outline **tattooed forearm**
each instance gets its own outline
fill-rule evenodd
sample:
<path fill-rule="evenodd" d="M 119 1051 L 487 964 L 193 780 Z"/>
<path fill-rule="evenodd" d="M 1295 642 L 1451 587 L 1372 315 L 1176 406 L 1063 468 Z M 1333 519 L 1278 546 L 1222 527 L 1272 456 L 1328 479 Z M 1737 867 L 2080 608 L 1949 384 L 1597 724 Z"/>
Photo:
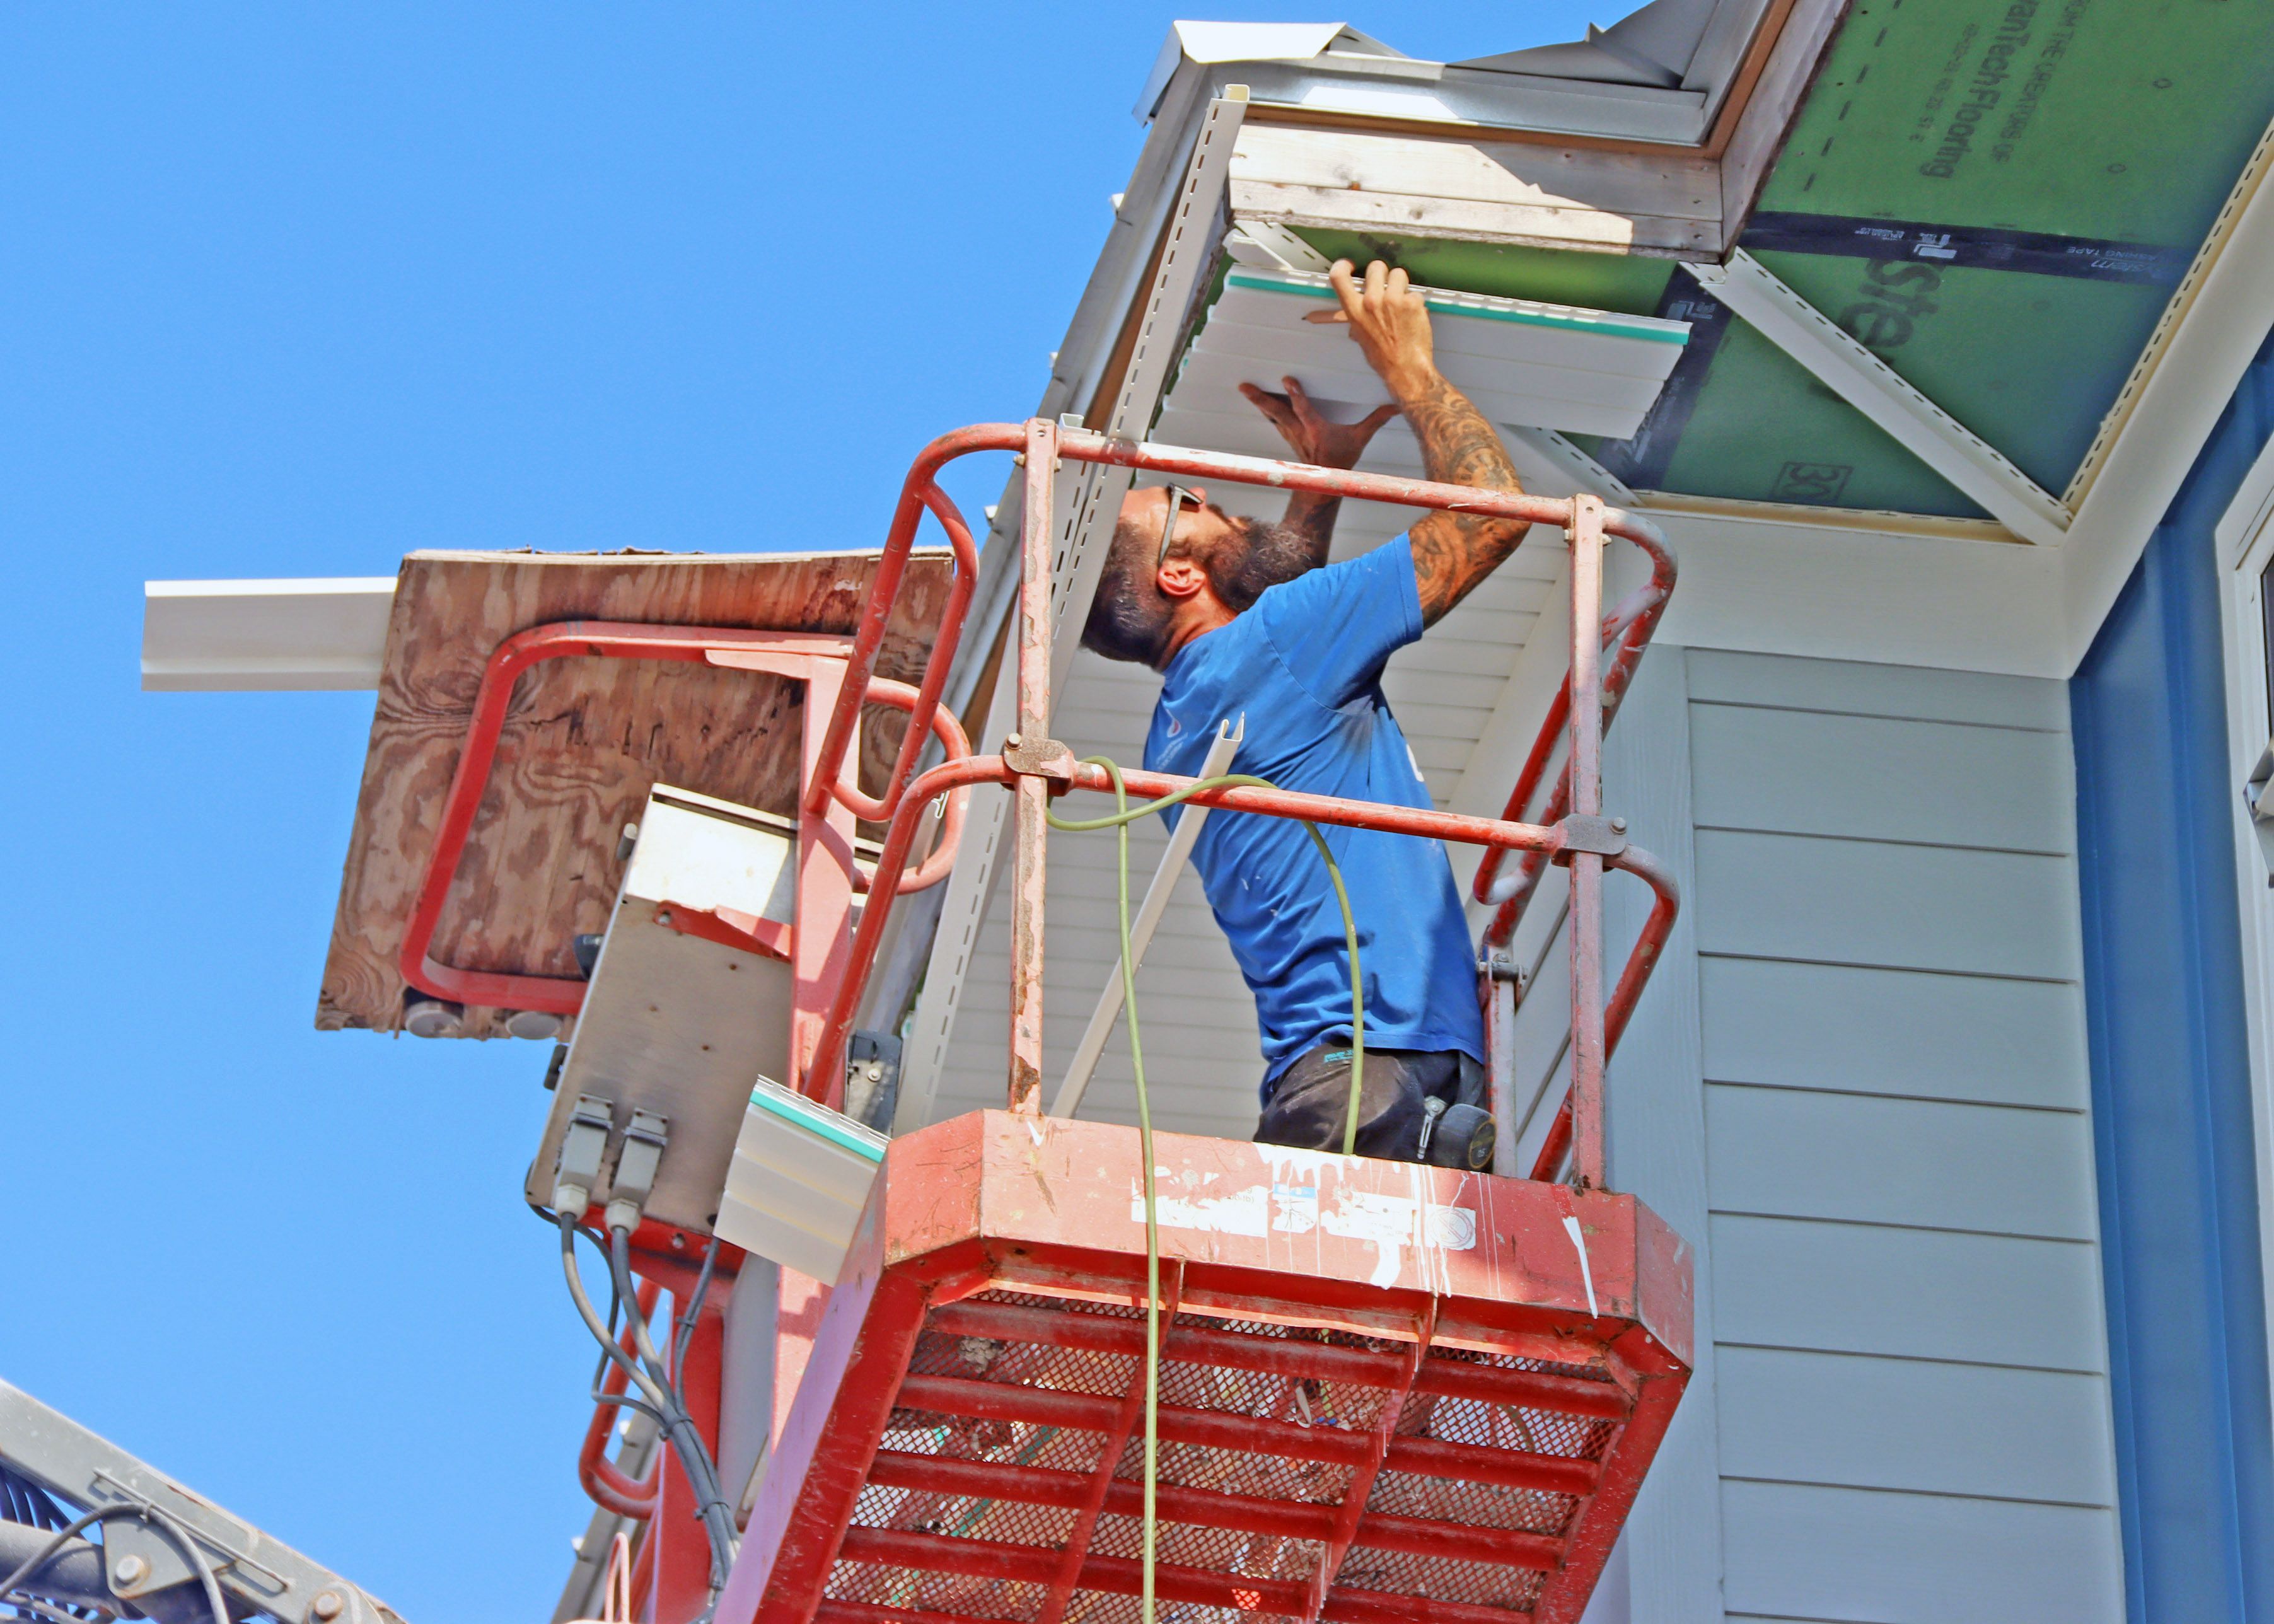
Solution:
<path fill-rule="evenodd" d="M 1427 476 L 1433 480 L 1517 492 L 1522 487 L 1497 433 L 1459 391 L 1433 370 L 1400 395 L 1400 403 L 1421 447 Z M 1530 527 L 1525 522 L 1434 511 L 1413 526 L 1410 533 L 1425 624 L 1434 624 L 1511 554 Z"/>

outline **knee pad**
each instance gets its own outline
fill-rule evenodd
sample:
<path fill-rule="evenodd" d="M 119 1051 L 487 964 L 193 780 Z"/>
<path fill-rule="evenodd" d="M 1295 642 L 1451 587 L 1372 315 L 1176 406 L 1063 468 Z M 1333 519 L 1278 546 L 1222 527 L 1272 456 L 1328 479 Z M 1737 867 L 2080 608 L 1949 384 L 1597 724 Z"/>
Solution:
<path fill-rule="evenodd" d="M 1464 1104 L 1448 1106 L 1434 1096 L 1425 1103 L 1425 1117 L 1417 1159 L 1426 1163 L 1472 1171 L 1483 1170 L 1490 1165 L 1496 1143 L 1497 1125 L 1490 1114 L 1476 1105 Z"/>

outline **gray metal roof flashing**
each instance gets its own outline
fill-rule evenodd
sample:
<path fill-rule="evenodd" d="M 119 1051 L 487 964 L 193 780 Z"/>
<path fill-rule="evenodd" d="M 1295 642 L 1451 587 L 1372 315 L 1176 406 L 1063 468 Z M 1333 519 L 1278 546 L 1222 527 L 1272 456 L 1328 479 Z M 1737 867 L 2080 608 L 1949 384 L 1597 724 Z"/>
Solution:
<path fill-rule="evenodd" d="M 1178 74 L 1188 70 L 1248 84 L 1253 102 L 1352 116 L 1510 128 L 1680 145 L 1700 145 L 1768 8 L 1769 0 L 1653 0 L 1640 11 L 1606 29 L 1590 27 L 1586 39 L 1444 63 L 1415 59 L 1342 23 L 1269 24 L 1180 21 L 1173 24 L 1133 109 L 1141 123 L 1157 116 Z"/>

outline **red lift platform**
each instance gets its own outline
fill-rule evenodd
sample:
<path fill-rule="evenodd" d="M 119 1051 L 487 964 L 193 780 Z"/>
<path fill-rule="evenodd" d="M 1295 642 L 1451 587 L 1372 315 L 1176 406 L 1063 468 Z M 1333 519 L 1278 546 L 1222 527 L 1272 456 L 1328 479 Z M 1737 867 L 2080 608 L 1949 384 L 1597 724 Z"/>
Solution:
<path fill-rule="evenodd" d="M 1562 531 L 1570 549 L 1571 671 L 1502 819 L 1243 786 L 1197 791 L 1195 804 L 1481 846 L 1478 897 L 1495 906 L 1481 980 L 1497 1059 L 1514 994 L 1493 962 L 1547 864 L 1570 868 L 1570 1089 L 1531 1177 L 1472 1173 L 1162 1133 L 1155 1139 L 1162 1327 L 1156 1594 L 1178 1620 L 1256 1617 L 1349 1624 L 1570 1624 L 1579 1618 L 1680 1397 L 1690 1365 L 1691 1250 L 1636 1199 L 1605 1188 L 1604 1069 L 1671 928 L 1677 902 L 1668 876 L 1601 807 L 1600 735 L 1672 590 L 1674 563 L 1651 525 L 1585 494 L 1561 500 L 1140 443 L 1040 420 L 967 428 L 934 441 L 910 470 L 854 638 L 568 621 L 512 636 L 492 658 L 400 964 L 410 986 L 572 1013 L 582 999 L 574 983 L 471 982 L 427 951 L 519 670 L 560 656 L 690 662 L 770 673 L 806 684 L 794 931 L 753 944 L 794 966 L 791 1083 L 825 1104 L 840 1101 L 847 1041 L 895 898 L 944 877 L 971 787 L 998 785 L 1016 796 L 1007 1104 L 894 1139 L 811 1341 L 785 1321 L 778 1369 L 802 1375 L 779 1420 L 714 1624 L 1138 1624 L 1148 1256 L 1139 1133 L 1041 1116 L 1045 815 L 1053 798 L 1113 785 L 1049 735 L 1055 474 L 1070 462 L 1524 520 Z M 936 476 L 952 458 L 983 450 L 1021 454 L 1026 485 L 1014 650 L 1019 726 L 994 755 L 974 755 L 938 703 L 977 577 L 977 547 Z M 702 1609 L 705 1549 L 679 1468 L 617 1483 L 595 1456 L 614 1411 L 604 1409 L 585 1448 L 585 1482 L 603 1507 L 644 1521 L 633 1578 L 648 1624 L 683 1624 Z M 919 522 L 930 511 L 951 540 L 956 574 L 921 683 L 883 682 L 876 672 Z M 1613 868 L 1649 883 L 1655 906 L 1607 995 L 1601 887 Z M 720 1396 L 716 1292 L 675 1375 L 714 1454 Z M 855 783 L 862 706 L 880 702 L 910 715 L 880 796 Z M 648 1222 L 633 1239 L 635 1272 L 680 1295 L 703 1237 Z M 1606 538 L 1629 540 L 1650 559 L 1647 582 L 1604 613 Z M 1147 799 L 1190 789 L 1192 779 L 1128 771 L 1128 793 Z M 855 861 L 853 817 L 887 826 L 874 864 Z M 937 804 L 945 812 L 938 846 L 912 864 L 920 827 Z M 730 1290 L 742 1254 L 724 1247 L 718 1275 Z M 674 929 L 752 931 L 728 920 Z M 917 771 L 934 740 L 946 759 Z"/>
<path fill-rule="evenodd" d="M 1044 811 L 1053 796 L 1111 786 L 1048 735 L 1054 470 L 1071 460 L 1531 520 L 1562 529 L 1572 550 L 1573 668 L 1507 820 L 1482 819 L 1253 787 L 1203 791 L 1201 804 L 1469 842 L 1518 856 L 1525 891 L 1546 861 L 1571 868 L 1573 1079 L 1563 1120 L 1531 1181 L 1171 1135 L 1156 1139 L 1163 1318 L 1156 1594 L 1183 1619 L 1236 1614 L 1348 1624 L 1565 1624 L 1580 1617 L 1690 1371 L 1691 1253 L 1633 1198 L 1604 1192 L 1603 1068 L 1671 926 L 1676 899 L 1663 870 L 1601 814 L 1600 752 L 1607 688 L 1615 704 L 1672 589 L 1672 562 L 1651 526 L 1587 496 L 1553 500 L 1116 440 L 1039 421 L 965 431 L 934 443 L 911 473 L 844 690 L 857 695 L 918 516 L 945 503 L 933 476 L 949 457 L 983 448 L 1021 450 L 1027 476 L 1016 650 L 1020 727 L 1001 751 L 903 777 L 928 725 L 920 699 L 884 814 L 892 820 L 877 873 L 900 874 L 920 811 L 941 793 L 991 781 L 1017 794 L 1008 1109 L 938 1124 L 894 1141 L 772 1454 L 718 1624 L 1122 1623 L 1137 1618 L 1147 1254 L 1138 1132 L 1040 1116 Z M 1603 990 L 1602 875 L 1613 867 L 1645 878 L 1658 901 L 1608 1004 Z M 832 1078 L 890 904 L 872 891 L 809 1077 Z M 1605 535 L 1634 540 L 1653 560 L 1649 583 L 1605 619 L 1601 604 Z M 1570 745 L 1547 825 L 1514 822 L 1538 789 L 1560 733 Z M 808 785 L 809 811 L 828 803 L 843 729 L 833 726 Z M 1132 794 L 1166 795 L 1190 781 L 1131 771 Z M 1570 1184 L 1546 1182 L 1568 1154 Z"/>
<path fill-rule="evenodd" d="M 1156 1139 L 1163 1309 L 1156 1593 L 1178 1619 L 1233 1613 L 1352 1624 L 1497 1624 L 1577 1620 L 1679 1397 L 1690 1365 L 1690 1267 L 1688 1246 L 1632 1198 L 1443 1169 L 1162 1133 Z M 943 1620 L 1129 1621 L 1137 1617 L 1146 1254 L 1136 1131 L 990 1110 L 897 1139 L 819 1331 L 718 1616 L 730 1624 L 943 1624 Z"/>

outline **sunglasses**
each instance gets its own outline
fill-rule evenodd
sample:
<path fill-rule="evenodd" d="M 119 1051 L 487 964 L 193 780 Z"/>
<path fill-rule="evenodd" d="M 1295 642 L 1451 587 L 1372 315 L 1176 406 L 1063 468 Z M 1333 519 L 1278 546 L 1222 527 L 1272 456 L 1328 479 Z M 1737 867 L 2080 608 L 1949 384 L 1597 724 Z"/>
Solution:
<path fill-rule="evenodd" d="M 1172 485 L 1168 486 L 1169 500 L 1163 524 L 1162 541 L 1156 566 L 1156 574 L 1167 562 L 1181 508 L 1187 503 L 1196 509 L 1202 508 L 1205 504 L 1200 496 L 1182 486 Z"/>

